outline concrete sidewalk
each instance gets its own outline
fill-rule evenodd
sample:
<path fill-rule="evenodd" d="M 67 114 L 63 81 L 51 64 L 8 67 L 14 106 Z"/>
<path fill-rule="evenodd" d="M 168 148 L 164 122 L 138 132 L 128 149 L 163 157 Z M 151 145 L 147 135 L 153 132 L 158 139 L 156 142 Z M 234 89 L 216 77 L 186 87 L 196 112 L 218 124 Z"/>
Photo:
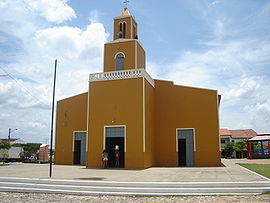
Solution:
<path fill-rule="evenodd" d="M 268 181 L 270 180 L 247 170 L 236 164 L 237 160 L 229 160 L 223 159 L 222 162 L 225 167 L 153 167 L 148 169 L 140 170 L 114 169 L 87 169 L 83 166 L 54 165 L 53 168 L 53 179 L 80 180 L 123 181 L 124 182 L 235 182 L 258 181 Z M 0 177 L 9 177 L 32 178 L 48 179 L 49 170 L 49 164 L 11 164 L 8 166 L 4 166 L 0 167 Z"/>

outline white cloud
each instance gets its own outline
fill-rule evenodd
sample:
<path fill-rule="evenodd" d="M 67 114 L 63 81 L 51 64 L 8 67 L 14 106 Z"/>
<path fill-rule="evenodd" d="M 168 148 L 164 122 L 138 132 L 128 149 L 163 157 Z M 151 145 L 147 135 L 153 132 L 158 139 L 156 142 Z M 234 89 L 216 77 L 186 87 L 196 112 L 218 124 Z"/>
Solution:
<path fill-rule="evenodd" d="M 28 5 L 30 8 L 36 11 L 40 14 L 40 16 L 44 17 L 47 21 L 57 23 L 61 23 L 67 20 L 71 20 L 71 19 L 76 17 L 75 11 L 69 6 L 68 6 L 67 2 L 70 0 L 24 0 Z"/>
<path fill-rule="evenodd" d="M 255 104 L 245 106 L 244 109 L 249 113 L 250 117 L 250 121 L 255 128 L 260 129 L 260 132 L 270 132 L 270 99 L 267 100 L 263 102 L 259 102 Z"/>
<path fill-rule="evenodd" d="M 52 97 L 52 88 L 54 64 L 54 59 L 58 59 L 56 94 L 56 100 L 60 99 L 87 91 L 89 73 L 102 71 L 103 59 L 103 47 L 109 35 L 107 34 L 103 25 L 97 21 L 91 22 L 83 28 L 68 26 L 55 26 L 55 23 L 63 22 L 74 17 L 68 8 L 67 1 L 57 1 L 56 7 L 52 7 L 51 1 L 26 1 L 18 0 L 11 3 L 7 0 L 4 9 L 0 11 L 0 39 L 5 39 L 0 42 L 7 44 L 10 42 L 18 41 L 18 46 L 12 45 L 10 50 L 4 49 L 17 57 L 10 60 L 8 56 L 2 55 L 0 62 L 0 66 L 13 76 L 17 80 L 15 81 L 8 77 L 0 79 L 0 106 L 1 110 L 0 119 L 2 126 L 5 126 L 19 129 L 17 136 L 27 141 L 43 142 L 49 135 L 51 110 L 50 109 Z M 36 18 L 37 12 L 51 22 L 44 24 L 42 18 Z M 0 137 L 4 137 L 6 133 L 6 129 L 0 128 Z M 10 14 L 15 12 L 20 17 L 16 18 Z M 41 11 L 43 7 L 45 11 Z"/>
<path fill-rule="evenodd" d="M 92 57 L 100 56 L 102 52 L 102 48 L 101 44 L 103 44 L 107 38 L 108 35 L 105 33 L 105 29 L 101 23 L 93 23 L 87 26 L 86 31 L 79 28 L 66 26 L 58 27 L 54 27 L 46 29 L 39 30 L 36 34 L 36 38 L 35 39 L 39 48 L 46 53 L 53 55 L 57 57 L 66 57 L 72 59 L 77 59 L 86 55 L 86 54 L 90 54 L 87 57 L 91 56 Z"/>
<path fill-rule="evenodd" d="M 99 22 L 99 12 L 96 10 L 91 10 L 89 20 L 92 24 L 93 23 Z"/>
<path fill-rule="evenodd" d="M 223 26 L 225 26 L 222 20 L 219 20 L 215 21 L 214 29 L 215 27 L 214 33 L 216 37 L 216 38 L 221 39 L 225 36 L 226 36 L 227 32 L 226 34 L 226 28 Z"/>
<path fill-rule="evenodd" d="M 209 8 L 216 5 L 217 4 L 221 2 L 218 0 L 216 0 L 212 2 L 208 5 L 208 9 Z"/>
<path fill-rule="evenodd" d="M 228 88 L 224 93 L 223 97 L 225 101 L 229 101 L 233 99 L 241 100 L 251 98 L 253 94 L 257 93 L 256 92 L 260 87 L 261 78 L 244 78 L 239 81 L 239 84 L 235 84 L 233 88 L 231 87 L 230 89 Z M 232 85 L 228 85 L 230 86 Z"/>
<path fill-rule="evenodd" d="M 259 88 L 258 84 L 262 78 L 256 76 L 267 69 L 266 67 L 261 67 L 260 64 L 269 63 L 270 41 L 250 39 L 241 39 L 243 40 L 227 41 L 223 42 L 218 40 L 217 41 L 199 42 L 205 49 L 198 51 L 187 51 L 181 52 L 176 60 L 170 63 L 160 63 L 150 62 L 148 69 L 150 73 L 154 73 L 154 77 L 160 77 L 161 75 L 165 79 L 173 80 L 178 84 L 184 84 L 192 86 L 199 86 L 207 88 L 218 89 L 223 88 L 220 90 L 224 93 L 223 89 L 227 91 L 226 85 L 234 89 L 240 86 L 232 87 L 235 82 L 243 88 L 243 90 L 228 90 L 227 95 L 238 94 L 244 94 L 240 91 L 248 91 L 245 89 L 249 88 L 256 83 L 255 87 Z M 237 83 L 242 80 L 242 85 Z"/>
<path fill-rule="evenodd" d="M 5 1 L 6 0 L 0 2 L 0 8 L 5 8 L 7 4 Z"/>
<path fill-rule="evenodd" d="M 39 122 L 28 122 L 27 125 L 32 128 L 44 128 L 47 126 Z"/>

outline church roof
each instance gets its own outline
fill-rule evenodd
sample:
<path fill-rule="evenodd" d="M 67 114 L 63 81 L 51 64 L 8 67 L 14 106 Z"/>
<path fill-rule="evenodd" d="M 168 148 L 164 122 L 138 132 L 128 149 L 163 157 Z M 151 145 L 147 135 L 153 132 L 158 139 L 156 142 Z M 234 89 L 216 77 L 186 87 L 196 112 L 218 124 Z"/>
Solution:
<path fill-rule="evenodd" d="M 124 9 L 119 16 L 120 17 L 131 16 L 130 12 L 129 12 L 128 8 L 124 8 Z"/>

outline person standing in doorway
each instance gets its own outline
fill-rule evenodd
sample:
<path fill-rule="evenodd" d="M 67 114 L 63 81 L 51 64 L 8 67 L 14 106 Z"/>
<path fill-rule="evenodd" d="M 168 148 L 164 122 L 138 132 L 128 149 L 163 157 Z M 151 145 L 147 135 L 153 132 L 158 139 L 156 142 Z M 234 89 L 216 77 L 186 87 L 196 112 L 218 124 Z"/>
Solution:
<path fill-rule="evenodd" d="M 102 156 L 103 168 L 108 168 L 108 152 L 105 150 L 103 150 Z"/>
<path fill-rule="evenodd" d="M 119 168 L 120 164 L 119 161 L 120 163 L 120 154 L 119 149 L 116 149 L 115 152 L 115 167 L 118 168 Z"/>

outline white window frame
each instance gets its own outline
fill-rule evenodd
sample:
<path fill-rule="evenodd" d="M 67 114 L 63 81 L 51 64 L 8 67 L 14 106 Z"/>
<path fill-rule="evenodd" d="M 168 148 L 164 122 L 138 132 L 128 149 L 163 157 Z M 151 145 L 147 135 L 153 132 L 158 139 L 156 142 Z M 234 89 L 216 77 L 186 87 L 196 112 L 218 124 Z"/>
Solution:
<path fill-rule="evenodd" d="M 196 152 L 196 133 L 195 128 L 176 128 L 176 152 L 178 152 L 178 130 L 193 130 L 193 136 L 194 140 L 193 138 L 194 144 L 194 152 Z"/>
<path fill-rule="evenodd" d="M 74 152 L 75 145 L 74 147 L 75 141 L 75 133 L 80 132 L 85 132 L 86 134 L 86 141 L 87 141 L 87 131 L 73 131 L 72 145 L 72 152 Z M 87 142 L 86 142 L 86 149 L 88 144 Z M 87 152 L 87 151 L 86 150 L 86 152 Z"/>
<path fill-rule="evenodd" d="M 122 52 L 117 52 L 114 57 L 115 61 L 118 54 L 123 54 L 123 55 L 125 59 L 125 54 Z"/>

